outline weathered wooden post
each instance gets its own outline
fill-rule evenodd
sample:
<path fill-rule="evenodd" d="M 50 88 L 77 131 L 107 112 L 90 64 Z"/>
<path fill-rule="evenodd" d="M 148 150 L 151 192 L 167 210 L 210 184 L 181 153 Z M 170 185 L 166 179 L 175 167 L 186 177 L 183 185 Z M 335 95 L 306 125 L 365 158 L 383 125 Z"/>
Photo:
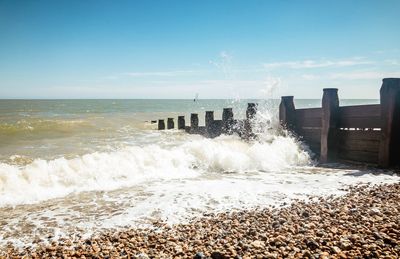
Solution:
<path fill-rule="evenodd" d="M 246 111 L 246 118 L 249 120 L 253 119 L 255 116 L 257 112 L 257 103 L 248 103 L 248 105 Z"/>
<path fill-rule="evenodd" d="M 281 102 L 279 108 L 279 116 L 280 124 L 290 130 L 295 130 L 296 122 L 295 112 L 294 97 L 292 96 L 282 96 L 281 98 Z"/>
<path fill-rule="evenodd" d="M 167 129 L 173 129 L 174 127 L 174 119 L 172 118 L 168 118 L 167 121 Z"/>
<path fill-rule="evenodd" d="M 244 120 L 244 122 L 243 129 L 241 129 L 241 133 L 239 133 L 242 137 L 246 139 L 250 139 L 255 137 L 255 135 L 253 132 L 252 124 L 252 120 L 254 119 L 257 112 L 257 104 L 255 103 L 248 103 L 248 105 L 246 111 L 246 120 Z M 244 132 L 243 130 L 244 128 Z"/>
<path fill-rule="evenodd" d="M 190 125 L 191 129 L 190 127 L 191 132 L 197 132 L 199 128 L 199 123 L 198 114 L 196 113 L 191 113 Z"/>
<path fill-rule="evenodd" d="M 214 112 L 212 111 L 206 111 L 205 118 L 205 125 L 207 133 L 212 134 L 213 130 L 214 114 Z"/>
<path fill-rule="evenodd" d="M 225 108 L 223 109 L 222 118 L 222 123 L 223 127 L 222 128 L 222 132 L 230 134 L 231 132 L 232 134 L 233 118 L 233 113 L 232 108 Z"/>
<path fill-rule="evenodd" d="M 164 120 L 160 120 L 162 119 L 158 120 L 158 130 L 164 130 L 165 128 L 165 124 Z"/>
<path fill-rule="evenodd" d="M 321 141 L 321 145 L 320 162 L 325 163 L 330 161 L 334 161 L 337 155 L 337 127 L 339 111 L 339 106 L 338 89 L 334 88 L 327 88 L 323 90 L 322 107 L 322 116 Z"/>
<path fill-rule="evenodd" d="M 183 116 L 178 116 L 178 129 L 185 129 L 185 117 Z"/>
<path fill-rule="evenodd" d="M 382 86 L 380 90 L 381 114 L 381 121 L 382 125 L 381 132 L 381 137 L 379 153 L 379 166 L 383 167 L 387 167 L 395 165 L 400 165 L 400 78 L 384 78 Z"/>

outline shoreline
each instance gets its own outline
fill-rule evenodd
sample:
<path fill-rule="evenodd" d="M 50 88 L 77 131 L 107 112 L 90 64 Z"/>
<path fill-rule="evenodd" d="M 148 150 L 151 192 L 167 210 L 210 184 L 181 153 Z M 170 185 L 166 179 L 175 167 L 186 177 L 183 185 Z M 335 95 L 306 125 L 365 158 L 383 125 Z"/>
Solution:
<path fill-rule="evenodd" d="M 9 246 L 0 253 L 0 258 L 26 256 L 30 258 L 62 257 L 119 258 L 207 258 L 252 258 L 257 256 L 264 258 L 308 257 L 313 258 L 352 258 L 356 257 L 369 258 L 385 257 L 397 259 L 400 255 L 400 183 L 369 186 L 365 185 L 348 188 L 349 192 L 341 197 L 319 197 L 317 202 L 312 198 L 308 201 L 295 201 L 287 207 L 249 210 L 206 215 L 187 224 L 179 224 L 171 227 L 161 222 L 155 223 L 153 229 L 139 229 L 131 228 L 114 232 L 112 230 L 93 236 L 88 239 L 62 239 L 49 245 L 41 244 L 34 248 L 26 248 L 22 250 Z"/>

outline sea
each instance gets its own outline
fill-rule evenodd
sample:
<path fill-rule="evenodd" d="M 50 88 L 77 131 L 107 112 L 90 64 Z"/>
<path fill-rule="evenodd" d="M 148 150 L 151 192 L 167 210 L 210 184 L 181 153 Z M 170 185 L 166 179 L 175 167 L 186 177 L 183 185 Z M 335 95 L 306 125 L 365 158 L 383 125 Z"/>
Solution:
<path fill-rule="evenodd" d="M 311 197 L 344 195 L 346 186 L 357 184 L 374 184 L 398 182 L 400 178 L 391 172 L 338 164 L 319 168 L 314 155 L 303 142 L 278 126 L 278 116 L 279 100 L 272 99 L 258 100 L 144 100 L 117 100 L 0 100 L 0 248 L 10 244 L 19 247 L 31 246 L 38 242 L 48 242 L 70 236 L 89 236 L 103 231 L 131 227 L 150 227 L 154 222 L 161 221 L 171 224 L 185 223 L 204 214 L 280 206 L 286 206 L 295 200 L 305 200 Z M 204 125 L 204 111 L 215 111 L 215 119 L 221 118 L 223 108 L 232 107 L 236 119 L 244 118 L 248 101 L 259 103 L 254 127 L 257 137 L 247 142 L 236 135 L 224 135 L 211 139 L 189 134 L 177 129 L 159 131 L 154 120 L 170 118 L 185 115 L 187 126 L 192 112 L 199 114 L 200 125 Z M 320 107 L 322 100 L 295 99 L 296 108 Z M 379 100 L 365 100 L 340 100 L 342 105 L 370 104 L 379 103 Z"/>

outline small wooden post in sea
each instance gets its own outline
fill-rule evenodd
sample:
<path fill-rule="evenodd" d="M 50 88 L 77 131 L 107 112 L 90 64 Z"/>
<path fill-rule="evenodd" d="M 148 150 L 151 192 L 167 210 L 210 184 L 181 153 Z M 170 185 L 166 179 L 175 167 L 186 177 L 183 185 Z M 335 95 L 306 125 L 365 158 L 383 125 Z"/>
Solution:
<path fill-rule="evenodd" d="M 255 137 L 252 126 L 252 122 L 254 119 L 257 112 L 257 104 L 255 103 L 248 103 L 248 105 L 246 111 L 246 120 L 244 120 L 244 131 L 242 134 L 242 136 L 246 139 L 254 138 Z"/>
<path fill-rule="evenodd" d="M 199 127 L 199 123 L 198 114 L 196 113 L 191 113 L 190 124 L 190 131 L 193 132 L 193 133 L 198 131 Z"/>
<path fill-rule="evenodd" d="M 382 167 L 387 167 L 396 165 L 400 165 L 400 78 L 385 78 L 382 85 L 380 90 L 381 112 L 381 121 L 382 125 L 381 132 L 382 132 L 381 137 L 379 153 L 379 165 Z"/>
<path fill-rule="evenodd" d="M 320 162 L 324 163 L 336 160 L 337 155 L 337 131 L 337 127 L 339 115 L 339 106 L 338 89 L 334 88 L 327 88 L 323 90 L 322 107 L 322 117 L 321 124 L 322 122 L 321 133 L 321 147 Z"/>
<path fill-rule="evenodd" d="M 167 129 L 173 129 L 174 127 L 174 119 L 172 118 L 168 118 L 167 123 Z"/>
<path fill-rule="evenodd" d="M 233 113 L 232 108 L 225 108 L 223 109 L 222 118 L 222 132 L 224 133 L 228 133 L 228 134 L 232 133 L 232 128 L 234 120 L 233 117 Z"/>
<path fill-rule="evenodd" d="M 214 113 L 213 111 L 206 111 L 205 118 L 205 125 L 206 131 L 208 134 L 212 134 L 213 132 Z"/>
<path fill-rule="evenodd" d="M 178 129 L 185 129 L 185 117 L 183 116 L 178 116 Z"/>
<path fill-rule="evenodd" d="M 255 116 L 257 112 L 257 104 L 255 103 L 248 103 L 248 106 L 246 110 L 246 118 L 249 120 L 253 119 Z"/>
<path fill-rule="evenodd" d="M 158 119 L 158 130 L 164 130 L 165 128 L 165 124 L 164 120 L 160 119 L 159 121 Z"/>

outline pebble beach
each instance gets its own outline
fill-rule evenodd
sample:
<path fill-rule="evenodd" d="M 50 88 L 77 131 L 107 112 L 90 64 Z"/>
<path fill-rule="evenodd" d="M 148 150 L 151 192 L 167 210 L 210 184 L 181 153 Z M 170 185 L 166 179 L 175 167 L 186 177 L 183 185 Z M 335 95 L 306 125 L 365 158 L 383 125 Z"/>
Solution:
<path fill-rule="evenodd" d="M 400 0 L 372 1 L 240 1 L 224 0 L 183 1 L 74 1 L 58 0 L 24 1 L 0 0 L 0 259 L 171 259 L 176 258 L 205 259 L 366 258 L 400 259 L 400 45 L 399 20 Z"/>
<path fill-rule="evenodd" d="M 1 258 L 168 258 L 400 258 L 400 183 L 378 185 L 360 185 L 349 188 L 345 196 L 312 197 L 307 201 L 296 201 L 288 206 L 283 205 L 278 208 L 259 209 L 206 215 L 189 223 L 170 226 L 162 222 L 155 222 L 152 228 L 144 229 L 128 229 L 120 231 L 110 231 L 95 235 L 88 239 L 77 236 L 48 243 L 37 243 L 36 247 L 17 249 L 10 245 L 1 252 Z"/>

